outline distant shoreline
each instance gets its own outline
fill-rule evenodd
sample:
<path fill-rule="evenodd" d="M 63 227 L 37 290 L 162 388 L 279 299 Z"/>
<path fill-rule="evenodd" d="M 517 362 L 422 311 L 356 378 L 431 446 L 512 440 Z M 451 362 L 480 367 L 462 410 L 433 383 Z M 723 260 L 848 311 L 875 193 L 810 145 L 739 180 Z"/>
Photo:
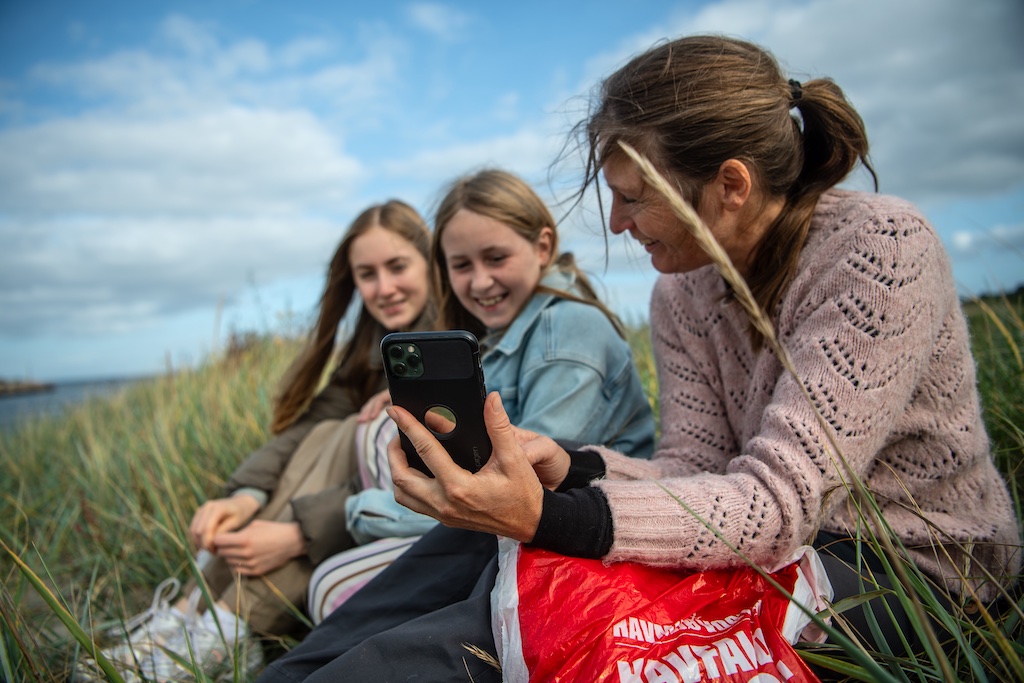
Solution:
<path fill-rule="evenodd" d="M 46 382 L 18 381 L 0 380 L 0 397 L 9 396 L 15 396 L 34 393 L 49 392 L 55 390 L 55 384 Z"/>

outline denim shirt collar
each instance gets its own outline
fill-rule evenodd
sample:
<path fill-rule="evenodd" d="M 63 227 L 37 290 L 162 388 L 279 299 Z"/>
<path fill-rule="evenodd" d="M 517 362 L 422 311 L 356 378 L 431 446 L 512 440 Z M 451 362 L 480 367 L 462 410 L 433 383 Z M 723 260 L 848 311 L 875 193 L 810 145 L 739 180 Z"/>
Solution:
<path fill-rule="evenodd" d="M 528 332 L 533 328 L 537 320 L 546 308 L 556 302 L 560 297 L 547 292 L 538 292 L 533 295 L 530 300 L 509 326 L 503 330 L 488 330 L 483 342 L 485 348 L 484 355 L 497 352 L 507 356 L 516 353 Z M 561 270 L 556 267 L 548 272 L 539 284 L 549 288 L 576 294 L 576 278 L 574 272 Z M 492 339 L 499 339 L 492 347 Z"/>

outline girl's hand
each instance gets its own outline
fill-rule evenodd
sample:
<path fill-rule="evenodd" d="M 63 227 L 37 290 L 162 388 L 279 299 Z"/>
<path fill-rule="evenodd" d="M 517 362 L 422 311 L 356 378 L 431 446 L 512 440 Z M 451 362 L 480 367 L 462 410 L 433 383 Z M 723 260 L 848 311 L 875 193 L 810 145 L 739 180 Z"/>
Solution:
<path fill-rule="evenodd" d="M 518 441 L 540 481 L 548 489 L 554 491 L 564 480 L 568 473 L 571 462 L 571 458 L 567 452 L 552 439 L 529 431 L 513 427 Z"/>
<path fill-rule="evenodd" d="M 523 450 L 539 479 L 546 488 L 553 490 L 557 489 L 567 475 L 571 462 L 571 458 L 566 451 L 552 439 L 529 430 L 512 425 L 511 428 L 517 442 Z"/>
<path fill-rule="evenodd" d="M 377 417 L 386 407 L 391 405 L 391 396 L 389 390 L 383 390 L 370 398 L 361 409 L 357 418 L 357 423 L 366 423 L 371 421 Z"/>
<path fill-rule="evenodd" d="M 190 524 L 190 535 L 196 548 L 214 552 L 214 537 L 218 534 L 240 528 L 260 510 L 260 502 L 250 495 L 239 495 L 226 498 L 212 500 L 204 503 L 197 509 Z"/>
<path fill-rule="evenodd" d="M 303 555 L 308 551 L 298 522 L 277 522 L 265 520 L 255 520 L 239 531 L 218 534 L 213 540 L 216 555 L 222 558 L 238 573 L 245 576 L 260 576 L 280 567 L 293 558 Z"/>
<path fill-rule="evenodd" d="M 492 455 L 483 468 L 474 474 L 457 465 L 430 431 L 403 409 L 396 406 L 388 409 L 388 414 L 409 438 L 426 465 L 435 476 L 431 478 L 410 467 L 398 438 L 393 439 L 388 449 L 396 500 L 410 509 L 430 516 L 449 526 L 494 533 L 527 542 L 533 539 L 541 515 L 544 486 L 557 477 L 558 459 L 554 442 L 527 431 L 513 428 L 497 394 L 493 392 L 486 398 L 484 417 L 492 444 Z M 539 462 L 547 480 L 543 483 L 533 468 Z"/>

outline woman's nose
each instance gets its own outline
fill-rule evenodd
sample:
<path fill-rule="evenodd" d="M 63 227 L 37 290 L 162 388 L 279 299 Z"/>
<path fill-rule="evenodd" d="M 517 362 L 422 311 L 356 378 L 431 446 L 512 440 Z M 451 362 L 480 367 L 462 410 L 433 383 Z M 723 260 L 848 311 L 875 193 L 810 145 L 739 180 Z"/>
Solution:
<path fill-rule="evenodd" d="M 395 279 L 390 274 L 382 274 L 378 280 L 378 295 L 384 297 L 393 293 L 396 289 Z"/>
<path fill-rule="evenodd" d="M 609 217 L 609 228 L 612 233 L 617 235 L 627 231 L 631 221 L 619 200 L 613 199 Z"/>
<path fill-rule="evenodd" d="M 493 279 L 490 274 L 486 269 L 481 268 L 479 269 L 474 269 L 471 278 L 471 288 L 475 291 L 484 291 L 490 287 L 493 281 Z"/>

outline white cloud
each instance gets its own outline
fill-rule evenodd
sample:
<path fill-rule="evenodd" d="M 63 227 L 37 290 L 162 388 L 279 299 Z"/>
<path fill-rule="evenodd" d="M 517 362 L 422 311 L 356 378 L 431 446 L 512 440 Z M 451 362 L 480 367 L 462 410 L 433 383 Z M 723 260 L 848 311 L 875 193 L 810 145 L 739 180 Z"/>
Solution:
<path fill-rule="evenodd" d="M 543 173 L 557 153 L 562 142 L 561 137 L 533 129 L 526 129 L 510 135 L 499 136 L 468 143 L 463 143 L 422 151 L 399 160 L 389 160 L 381 165 L 381 170 L 392 177 L 413 177 L 436 182 L 440 179 L 447 180 L 484 166 L 498 166 L 516 173 L 527 175 L 532 182 L 544 181 Z"/>
<path fill-rule="evenodd" d="M 894 3 L 883 1 L 835 0 L 811 3 L 771 4 L 769 14 L 758 16 L 757 3 L 722 3 L 720 11 L 748 19 L 740 28 L 744 34 L 769 47 L 798 78 L 830 76 L 844 89 L 867 123 L 873 158 L 884 191 L 912 197 L 920 203 L 937 201 L 954 194 L 990 195 L 1020 187 L 1024 178 L 1024 120 L 1016 113 L 1024 109 L 1024 44 L 1019 39 L 1019 29 L 1024 23 L 1024 5 L 1014 2 L 963 3 L 956 0 L 916 0 Z"/>
<path fill-rule="evenodd" d="M 311 61 L 327 57 L 332 53 L 333 49 L 329 41 L 321 38 L 299 38 L 289 42 L 282 47 L 279 57 L 282 65 L 291 68 L 299 67 Z"/>
<path fill-rule="evenodd" d="M 438 3 L 426 2 L 418 2 L 408 6 L 408 13 L 410 21 L 418 28 L 445 42 L 454 42 L 460 39 L 463 31 L 470 23 L 470 19 L 468 15 L 450 6 Z"/>
<path fill-rule="evenodd" d="M 162 21 L 159 32 L 167 42 L 192 56 L 201 57 L 214 53 L 218 47 L 217 41 L 212 31 L 193 19 L 180 15 L 171 15 Z"/>
<path fill-rule="evenodd" d="M 965 231 L 961 230 L 954 232 L 951 238 L 951 250 L 955 257 L 974 258 L 989 253 L 1015 254 L 1024 264 L 1024 224 L 1010 225 L 998 224 L 986 230 Z"/>
<path fill-rule="evenodd" d="M 381 98 L 393 96 L 397 60 L 408 51 L 406 45 L 383 31 L 351 47 L 361 52 L 361 59 L 329 60 L 335 49 L 323 38 L 296 38 L 273 50 L 260 40 L 248 38 L 221 46 L 211 33 L 201 32 L 193 23 L 181 20 L 197 37 L 190 41 L 181 38 L 166 49 L 146 48 L 122 49 L 97 58 L 75 62 L 40 62 L 29 71 L 30 81 L 79 95 L 83 112 L 99 107 L 119 115 L 130 113 L 165 117 L 218 106 L 240 105 L 306 108 L 325 103 L 336 111 L 354 110 L 369 106 Z M 318 62 L 314 68 L 301 69 L 315 58 Z"/>
<path fill-rule="evenodd" d="M 158 317 L 233 299 L 253 281 L 261 283 L 320 272 L 338 244 L 343 229 L 333 220 L 293 214 L 275 217 L 259 216 L 172 218 L 149 217 L 56 219 L 0 223 L 0 242 L 9 247 L 0 253 L 0 332 L 8 336 L 60 333 L 91 334 L 128 330 L 153 325 Z"/>
<path fill-rule="evenodd" d="M 0 204 L 10 211 L 54 213 L 137 213 L 192 212 L 203 213 L 285 211 L 297 206 L 337 205 L 355 184 L 361 167 L 358 161 L 344 153 L 333 135 L 314 117 L 305 111 L 258 110 L 230 107 L 165 119 L 135 118 L 108 114 L 50 121 L 33 126 L 0 131 Z"/>

